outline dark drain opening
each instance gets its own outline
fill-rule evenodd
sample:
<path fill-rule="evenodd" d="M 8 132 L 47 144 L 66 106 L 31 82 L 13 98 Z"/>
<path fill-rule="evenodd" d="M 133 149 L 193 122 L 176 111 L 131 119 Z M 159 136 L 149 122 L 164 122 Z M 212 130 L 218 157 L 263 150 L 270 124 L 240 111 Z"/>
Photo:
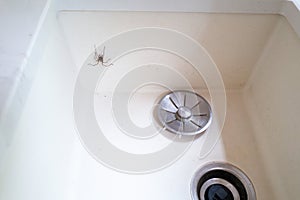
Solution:
<path fill-rule="evenodd" d="M 234 198 L 232 192 L 226 187 L 220 184 L 214 184 L 210 186 L 209 186 L 206 191 L 205 194 L 205 199 L 210 200 L 234 200 Z"/>
<path fill-rule="evenodd" d="M 222 170 L 212 170 L 203 175 L 200 179 L 197 185 L 197 190 L 198 198 L 201 199 L 200 196 L 200 190 L 203 184 L 208 180 L 215 178 L 219 178 L 227 181 L 233 185 L 237 190 L 239 194 L 240 198 L 240 200 L 248 200 L 246 190 L 243 184 L 237 177 L 230 173 L 226 171 Z M 221 200 L 223 200 L 222 198 Z M 226 200 L 225 198 L 224 200 Z"/>

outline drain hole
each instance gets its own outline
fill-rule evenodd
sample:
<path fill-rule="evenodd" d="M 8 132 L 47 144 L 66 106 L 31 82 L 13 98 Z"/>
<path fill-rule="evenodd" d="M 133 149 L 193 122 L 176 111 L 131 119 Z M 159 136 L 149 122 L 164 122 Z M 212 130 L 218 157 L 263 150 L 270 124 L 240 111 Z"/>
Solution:
<path fill-rule="evenodd" d="M 197 186 L 198 196 L 200 200 L 201 198 L 201 189 L 202 189 L 205 182 L 209 180 L 219 180 L 218 182 L 222 181 L 225 182 L 229 183 L 234 187 L 237 192 L 234 193 L 237 193 L 239 195 L 241 200 L 247 200 L 247 193 L 245 188 L 242 182 L 234 175 L 226 171 L 222 170 L 213 170 L 204 174 L 200 179 Z M 212 183 L 215 183 L 217 181 L 212 181 Z M 223 186 L 227 188 L 225 184 Z M 228 199 L 223 199 L 226 200 Z"/>
<path fill-rule="evenodd" d="M 206 191 L 205 194 L 205 199 L 210 200 L 234 200 L 233 194 L 231 192 L 228 188 L 220 184 L 214 184 L 210 186 L 209 186 Z"/>
<path fill-rule="evenodd" d="M 239 195 L 241 200 L 247 200 L 247 193 L 245 188 L 242 182 L 234 175 L 226 171 L 222 170 L 213 170 L 204 174 L 200 179 L 198 183 L 197 188 L 198 198 L 201 199 L 200 197 L 201 189 L 206 181 L 216 179 L 228 182 L 232 185 L 234 186 L 234 187 L 237 191 Z M 212 183 L 214 183 L 213 181 Z M 226 200 L 225 198 L 224 200 Z"/>
<path fill-rule="evenodd" d="M 192 181 L 191 186 L 191 194 L 194 200 L 256 200 L 256 196 L 254 188 L 250 180 L 241 170 L 234 166 L 230 164 L 226 163 L 211 163 L 206 165 L 197 171 Z"/>

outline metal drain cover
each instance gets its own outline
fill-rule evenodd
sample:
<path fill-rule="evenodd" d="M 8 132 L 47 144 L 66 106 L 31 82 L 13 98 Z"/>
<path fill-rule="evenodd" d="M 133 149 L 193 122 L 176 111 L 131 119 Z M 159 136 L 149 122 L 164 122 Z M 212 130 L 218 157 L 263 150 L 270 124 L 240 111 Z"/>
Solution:
<path fill-rule="evenodd" d="M 164 96 L 161 100 L 159 104 L 158 111 L 158 116 L 160 121 L 164 127 L 168 130 L 174 133 L 182 135 L 195 135 L 200 133 L 204 131 L 208 128 L 210 124 L 212 119 L 212 115 L 211 108 L 208 102 L 201 96 L 195 93 L 188 91 L 174 91 Z"/>
<path fill-rule="evenodd" d="M 241 170 L 233 165 L 228 163 L 218 162 L 213 162 L 205 165 L 197 170 L 191 182 L 191 195 L 193 200 L 212 200 L 216 199 L 221 200 L 256 200 L 256 195 L 254 187 L 252 183 L 245 173 Z"/>

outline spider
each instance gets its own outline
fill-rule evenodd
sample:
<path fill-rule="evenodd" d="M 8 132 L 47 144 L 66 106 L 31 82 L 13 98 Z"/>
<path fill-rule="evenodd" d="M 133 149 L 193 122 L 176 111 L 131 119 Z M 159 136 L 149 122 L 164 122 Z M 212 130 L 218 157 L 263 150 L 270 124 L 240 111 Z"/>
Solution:
<path fill-rule="evenodd" d="M 114 64 L 112 63 L 108 64 L 111 59 L 109 59 L 106 61 L 104 61 L 105 47 L 105 45 L 102 52 L 103 53 L 98 54 L 96 47 L 97 46 L 94 46 L 95 50 L 94 58 L 96 62 L 97 63 L 93 64 L 89 63 L 88 65 L 96 66 L 97 65 L 100 63 L 101 65 L 105 67 L 109 67 L 110 66 Z"/>

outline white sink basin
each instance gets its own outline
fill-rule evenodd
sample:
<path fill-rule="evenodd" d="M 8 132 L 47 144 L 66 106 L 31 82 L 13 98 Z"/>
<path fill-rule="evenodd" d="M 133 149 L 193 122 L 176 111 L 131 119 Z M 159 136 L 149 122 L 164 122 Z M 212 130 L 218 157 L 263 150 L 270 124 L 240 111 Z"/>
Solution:
<path fill-rule="evenodd" d="M 300 183 L 299 166 L 300 139 L 298 117 L 300 113 L 299 77 L 300 71 L 300 39 L 283 16 L 275 15 L 239 14 L 172 13 L 154 12 L 115 12 L 61 11 L 56 18 L 51 15 L 42 29 L 36 44 L 34 62 L 28 64 L 29 76 L 33 75 L 31 88 L 14 130 L 14 137 L 10 140 L 6 155 L 3 159 L 0 174 L 0 199 L 10 200 L 33 199 L 122 199 L 165 200 L 171 199 L 186 200 L 191 199 L 190 184 L 194 174 L 201 166 L 211 161 L 223 161 L 231 163 L 242 169 L 249 177 L 254 185 L 258 199 L 295 199 L 298 195 L 297 189 Z M 162 65 L 184 77 L 195 91 L 212 103 L 211 93 L 226 94 L 226 115 L 224 125 L 215 118 L 216 129 L 208 130 L 203 134 L 194 138 L 183 136 L 174 140 L 175 135 L 165 130 L 150 137 L 141 139 L 123 133 L 112 112 L 112 101 L 116 85 L 130 72 L 143 64 L 153 68 L 153 75 L 163 73 Z M 95 119 L 107 140 L 120 151 L 143 156 L 162 151 L 169 145 L 175 143 L 180 149 L 169 162 L 162 162 L 169 156 L 157 157 L 164 165 L 143 171 L 127 171 L 120 165 L 114 165 L 106 160 L 118 158 L 118 162 L 126 164 L 133 161 L 137 165 L 143 164 L 115 154 L 108 154 L 105 160 L 97 157 L 98 153 L 107 152 L 106 146 L 88 147 L 81 135 L 86 133 L 92 145 L 96 139 L 88 135 L 89 131 L 78 134 L 78 124 L 74 118 L 73 98 L 76 82 L 82 68 L 92 61 L 94 52 L 94 45 L 99 46 L 110 38 L 123 32 L 146 27 L 164 28 L 182 33 L 199 43 L 220 72 L 226 88 L 212 87 L 208 88 L 204 78 L 196 72 L 192 64 L 183 58 L 169 52 L 146 48 L 128 53 L 113 61 L 113 65 L 107 68 L 95 87 L 93 103 L 94 115 L 87 114 L 80 117 L 87 122 Z M 160 86 L 156 83 L 138 86 L 135 91 L 118 91 L 120 96 L 132 95 L 127 104 L 130 120 L 139 127 L 146 127 L 154 121 L 159 128 L 153 107 L 170 88 L 179 89 L 189 89 L 174 75 L 167 78 L 170 84 L 165 87 Z M 107 46 L 104 60 L 109 59 L 114 49 Z M 206 145 L 210 134 L 215 134 L 215 141 Z M 100 64 L 96 66 L 88 66 L 93 70 L 104 67 Z M 151 76 L 151 73 L 143 73 L 140 78 Z M 188 52 L 197 58 L 200 54 Z M 144 40 L 152 40 L 148 35 Z"/>

